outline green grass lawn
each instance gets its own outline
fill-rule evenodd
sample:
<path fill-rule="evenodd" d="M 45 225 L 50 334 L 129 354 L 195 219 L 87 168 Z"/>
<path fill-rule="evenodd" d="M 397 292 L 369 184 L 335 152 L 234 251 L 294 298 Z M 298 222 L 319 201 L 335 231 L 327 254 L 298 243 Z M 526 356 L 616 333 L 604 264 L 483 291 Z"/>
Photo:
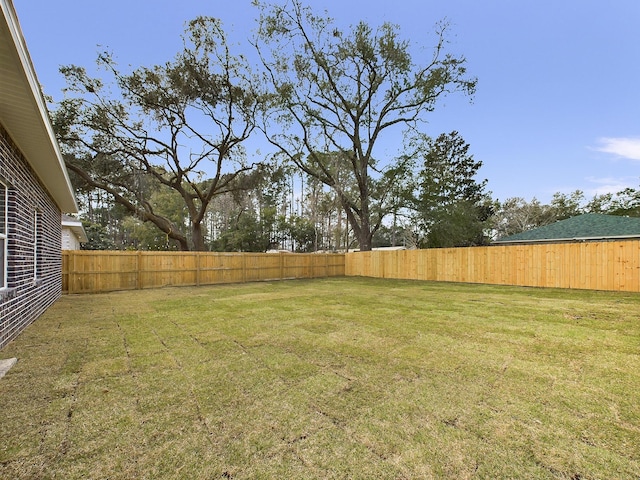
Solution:
<path fill-rule="evenodd" d="M 640 295 L 350 278 L 191 288 L 178 288 L 64 297 L 2 352 L 0 358 L 18 357 L 19 361 L 0 382 L 0 478 L 187 479 L 416 479 L 421 478 L 640 479 Z"/>

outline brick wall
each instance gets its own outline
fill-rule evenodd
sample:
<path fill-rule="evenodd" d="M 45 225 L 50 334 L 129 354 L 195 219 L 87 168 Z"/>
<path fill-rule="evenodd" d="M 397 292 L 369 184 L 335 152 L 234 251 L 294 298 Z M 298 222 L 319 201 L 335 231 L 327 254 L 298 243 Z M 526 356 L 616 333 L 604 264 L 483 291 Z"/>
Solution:
<path fill-rule="evenodd" d="M 34 173 L 1 124 L 0 127 L 0 178 L 8 187 L 7 250 L 8 248 L 7 288 L 0 290 L 0 349 L 17 336 L 24 328 L 40 316 L 61 294 L 61 212 Z"/>

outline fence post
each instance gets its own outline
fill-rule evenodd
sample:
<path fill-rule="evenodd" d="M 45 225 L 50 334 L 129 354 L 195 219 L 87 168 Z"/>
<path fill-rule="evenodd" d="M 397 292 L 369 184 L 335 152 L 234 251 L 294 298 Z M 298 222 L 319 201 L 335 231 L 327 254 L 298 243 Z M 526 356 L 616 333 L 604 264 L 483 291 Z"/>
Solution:
<path fill-rule="evenodd" d="M 75 292 L 75 272 L 76 268 L 75 261 L 76 256 L 70 252 L 70 254 L 67 262 L 68 278 L 68 293 L 71 294 Z"/>
<path fill-rule="evenodd" d="M 77 261 L 78 256 L 74 251 L 73 260 L 73 286 L 72 293 L 75 293 L 80 291 L 81 289 L 79 285 L 82 283 L 79 281 L 80 275 L 78 272 Z"/>
<path fill-rule="evenodd" d="M 279 252 L 279 274 L 280 280 L 284 279 L 284 254 L 283 252 Z"/>
<path fill-rule="evenodd" d="M 196 286 L 200 286 L 200 271 L 201 267 L 200 263 L 201 259 L 200 252 L 196 252 Z"/>
<path fill-rule="evenodd" d="M 138 251 L 137 254 L 137 267 L 136 288 L 139 290 L 143 289 L 142 288 L 142 251 Z"/>
<path fill-rule="evenodd" d="M 246 261 L 246 254 L 242 253 L 241 252 L 242 266 L 242 279 L 243 283 L 246 283 L 247 279 L 247 275 L 246 268 L 247 270 Z"/>
<path fill-rule="evenodd" d="M 61 277 L 62 284 L 62 293 L 69 293 L 69 282 L 70 278 L 69 273 L 71 256 L 63 250 L 61 260 L 62 262 L 61 266 L 62 272 L 61 270 L 62 278 Z M 65 276 L 65 262 L 66 264 L 66 271 L 67 279 L 66 286 L 67 284 L 66 292 L 64 288 L 65 284 L 64 280 Z M 66 263 L 65 260 L 65 255 L 66 257 Z"/>

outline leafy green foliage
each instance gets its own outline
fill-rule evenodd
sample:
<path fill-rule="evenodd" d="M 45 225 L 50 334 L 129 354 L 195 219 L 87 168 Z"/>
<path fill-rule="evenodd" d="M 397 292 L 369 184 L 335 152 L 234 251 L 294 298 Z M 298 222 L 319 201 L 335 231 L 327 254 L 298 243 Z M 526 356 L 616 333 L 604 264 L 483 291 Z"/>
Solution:
<path fill-rule="evenodd" d="M 592 213 L 635 217 L 640 216 L 640 191 L 632 188 L 626 188 L 614 194 L 608 193 L 596 195 L 587 202 L 583 191 L 577 190 L 568 194 L 558 192 L 554 194 L 549 204 L 543 204 L 534 197 L 530 202 L 520 197 L 510 198 L 496 206 L 493 221 L 495 236 L 499 238 L 511 235 L 586 213 Z"/>
<path fill-rule="evenodd" d="M 114 243 L 106 228 L 99 224 L 83 221 L 83 227 L 87 236 L 88 242 L 83 243 L 81 247 L 84 250 L 110 250 L 115 249 Z"/>
<path fill-rule="evenodd" d="M 448 134 L 442 134 L 434 140 L 425 137 L 416 140 L 423 143 L 422 167 L 417 178 L 417 196 L 415 206 L 418 221 L 426 237 L 422 244 L 428 247 L 448 247 L 482 245 L 487 243 L 485 232 L 488 226 L 487 221 L 492 213 L 491 204 L 485 189 L 488 180 L 478 181 L 476 177 L 483 162 L 475 160 L 469 153 L 469 146 L 459 134 L 455 131 Z"/>
<path fill-rule="evenodd" d="M 626 188 L 614 194 L 609 193 L 596 196 L 586 205 L 585 209 L 591 213 L 604 213 L 614 215 L 618 215 L 636 217 L 640 217 L 640 190 L 630 188 Z"/>
<path fill-rule="evenodd" d="M 268 229 L 264 228 L 266 223 L 259 218 L 253 210 L 243 210 L 238 213 L 233 222 L 229 227 L 211 243 L 212 250 L 219 251 L 264 252 L 270 248 L 271 240 Z"/>
<path fill-rule="evenodd" d="M 529 203 L 523 197 L 515 197 L 508 199 L 502 203 L 496 213 L 494 220 L 494 226 L 497 238 L 504 237 L 549 224 L 555 221 L 555 217 L 548 205 L 544 205 L 534 197 Z"/>

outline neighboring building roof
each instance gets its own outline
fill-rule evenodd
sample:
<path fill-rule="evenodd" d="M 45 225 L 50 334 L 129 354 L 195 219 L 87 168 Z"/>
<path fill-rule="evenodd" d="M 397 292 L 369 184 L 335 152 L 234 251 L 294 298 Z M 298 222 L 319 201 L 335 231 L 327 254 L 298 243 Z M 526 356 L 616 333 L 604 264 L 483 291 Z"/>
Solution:
<path fill-rule="evenodd" d="M 634 238 L 640 238 L 640 218 L 597 214 L 584 214 L 531 230 L 499 239 L 493 242 L 494 244 L 521 243 L 557 242 L 596 240 L 610 240 Z"/>
<path fill-rule="evenodd" d="M 67 171 L 52 128 L 40 86 L 27 49 L 14 7 L 11 0 L 0 0 L 0 63 L 2 70 L 0 77 L 0 121 L 61 210 L 73 213 L 78 211 L 77 205 Z"/>
<path fill-rule="evenodd" d="M 68 215 L 63 214 L 61 223 L 63 228 L 69 228 L 77 238 L 79 242 L 84 243 L 88 242 L 88 238 L 84 229 L 81 221 L 75 218 Z"/>

